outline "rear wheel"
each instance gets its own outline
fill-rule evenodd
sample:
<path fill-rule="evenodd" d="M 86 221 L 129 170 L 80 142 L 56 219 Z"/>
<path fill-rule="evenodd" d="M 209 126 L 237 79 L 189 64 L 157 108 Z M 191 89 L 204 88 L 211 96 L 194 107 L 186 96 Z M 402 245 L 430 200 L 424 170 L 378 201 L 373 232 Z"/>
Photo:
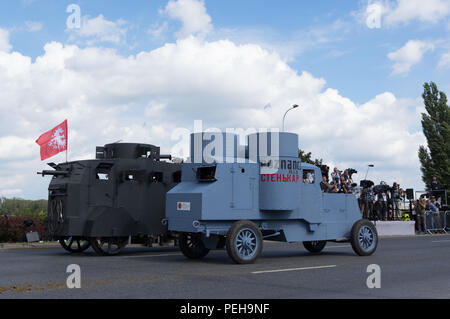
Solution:
<path fill-rule="evenodd" d="M 126 246 L 128 241 L 128 237 L 107 237 L 102 238 L 91 238 L 90 242 L 92 247 L 97 254 L 103 256 L 111 256 L 119 254 L 122 249 Z"/>
<path fill-rule="evenodd" d="M 367 220 L 358 220 L 353 226 L 351 232 L 351 244 L 353 249 L 358 255 L 363 256 L 368 256 L 372 254 L 376 250 L 378 242 L 378 236 L 377 231 L 373 223 Z"/>
<path fill-rule="evenodd" d="M 90 242 L 87 240 L 79 238 L 70 237 L 66 237 L 64 238 L 60 238 L 59 241 L 60 245 L 67 251 L 71 253 L 80 253 L 84 251 L 90 247 Z"/>
<path fill-rule="evenodd" d="M 253 263 L 258 258 L 261 253 L 263 245 L 262 234 L 259 228 L 251 221 L 238 221 L 232 225 L 228 232 L 226 240 L 226 248 L 229 256 L 236 264 L 246 264 Z"/>
<path fill-rule="evenodd" d="M 327 242 L 325 241 L 305 241 L 307 242 L 303 242 L 305 249 L 312 253 L 319 253 L 323 250 L 326 245 Z"/>
<path fill-rule="evenodd" d="M 201 239 L 201 234 L 195 233 L 181 233 L 179 237 L 179 244 L 181 252 L 189 259 L 200 259 L 204 257 L 209 253 L 209 249 L 205 248 L 204 244 Z"/>

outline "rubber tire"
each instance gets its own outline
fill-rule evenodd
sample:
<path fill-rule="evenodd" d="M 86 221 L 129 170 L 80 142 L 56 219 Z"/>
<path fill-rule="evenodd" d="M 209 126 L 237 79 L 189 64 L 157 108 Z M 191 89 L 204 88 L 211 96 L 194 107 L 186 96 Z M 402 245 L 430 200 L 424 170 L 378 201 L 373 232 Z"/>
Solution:
<path fill-rule="evenodd" d="M 360 256 L 367 256 L 372 255 L 375 251 L 377 247 L 378 243 L 378 234 L 376 228 L 372 222 L 368 220 L 364 219 L 362 219 L 354 223 L 351 232 L 351 236 L 350 240 L 352 248 L 353 248 L 354 252 Z M 367 226 L 370 227 L 375 235 L 375 244 L 373 248 L 369 251 L 365 251 L 360 247 L 358 239 L 358 235 L 359 231 L 363 226 Z"/>
<path fill-rule="evenodd" d="M 226 241 L 226 249 L 229 256 L 236 264 L 249 264 L 254 263 L 261 253 L 263 246 L 263 237 L 261 232 L 257 225 L 250 221 L 246 220 L 242 220 L 234 223 L 230 228 L 227 234 Z M 236 252 L 234 243 L 239 231 L 244 228 L 248 228 L 253 231 L 256 235 L 256 239 L 258 244 L 258 249 L 254 255 L 251 259 L 242 259 Z"/>
<path fill-rule="evenodd" d="M 124 238 L 118 237 L 113 239 L 116 239 L 124 241 L 120 244 L 120 245 L 118 250 L 112 253 L 108 253 L 108 252 L 103 250 L 98 244 L 97 239 L 99 238 L 91 238 L 90 241 L 91 246 L 96 253 L 100 256 L 114 256 L 119 254 L 123 248 L 127 245 L 128 241 L 128 237 L 122 237 Z"/>
<path fill-rule="evenodd" d="M 310 252 L 311 253 L 315 253 L 315 254 L 319 253 L 323 250 L 326 245 L 327 241 L 315 241 L 319 243 L 318 245 L 313 245 L 311 241 L 305 241 L 304 243 L 303 241 L 304 248 Z"/>
<path fill-rule="evenodd" d="M 83 241 L 87 241 L 87 246 L 86 244 L 81 246 L 79 249 L 74 249 L 70 247 L 67 245 L 66 244 L 63 238 L 61 238 L 60 237 L 59 242 L 63 249 L 71 253 L 80 253 L 86 250 L 90 247 L 90 243 L 89 240 L 85 240 Z M 74 239 L 73 242 L 75 242 L 78 240 Z M 77 239 L 80 240 L 82 239 Z M 72 244 L 73 246 L 73 243 Z"/>
<path fill-rule="evenodd" d="M 201 240 L 201 234 L 189 233 L 180 233 L 178 240 L 179 240 L 179 245 L 180 249 L 184 256 L 185 256 L 190 259 L 201 259 L 203 258 L 209 253 L 210 249 L 206 248 L 205 248 L 204 244 Z M 188 236 L 192 236 L 196 242 L 194 247 L 190 247 L 188 243 Z"/>

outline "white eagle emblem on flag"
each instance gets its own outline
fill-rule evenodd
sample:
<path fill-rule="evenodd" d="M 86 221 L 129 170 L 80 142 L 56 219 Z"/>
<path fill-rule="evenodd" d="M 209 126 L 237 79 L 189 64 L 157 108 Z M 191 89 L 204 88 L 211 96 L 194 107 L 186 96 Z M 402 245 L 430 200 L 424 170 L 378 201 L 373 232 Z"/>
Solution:
<path fill-rule="evenodd" d="M 65 147 L 66 143 L 66 139 L 65 132 L 62 128 L 59 128 L 55 130 L 48 145 L 54 149 L 60 149 Z"/>

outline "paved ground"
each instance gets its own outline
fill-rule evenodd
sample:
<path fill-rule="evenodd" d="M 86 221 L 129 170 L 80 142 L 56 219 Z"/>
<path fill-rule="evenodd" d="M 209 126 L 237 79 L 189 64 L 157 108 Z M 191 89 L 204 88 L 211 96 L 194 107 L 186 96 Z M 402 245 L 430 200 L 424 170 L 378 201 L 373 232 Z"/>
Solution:
<path fill-rule="evenodd" d="M 329 243 L 321 255 L 311 255 L 304 250 L 301 244 L 266 243 L 262 256 L 254 265 L 238 265 L 232 264 L 225 251 L 213 251 L 202 261 L 187 260 L 175 248 L 126 248 L 122 255 L 113 257 L 98 257 L 90 250 L 83 254 L 70 255 L 59 249 L 17 249 L 0 252 L 0 298 L 450 298 L 450 236 L 416 236 L 418 237 L 381 238 L 377 252 L 371 257 L 359 257 L 354 254 L 349 244 Z M 66 285 L 66 267 L 70 264 L 77 264 L 81 267 L 82 289 L 68 289 Z M 366 267 L 371 264 L 378 264 L 381 268 L 381 289 L 368 289 L 366 283 L 368 275 Z"/>

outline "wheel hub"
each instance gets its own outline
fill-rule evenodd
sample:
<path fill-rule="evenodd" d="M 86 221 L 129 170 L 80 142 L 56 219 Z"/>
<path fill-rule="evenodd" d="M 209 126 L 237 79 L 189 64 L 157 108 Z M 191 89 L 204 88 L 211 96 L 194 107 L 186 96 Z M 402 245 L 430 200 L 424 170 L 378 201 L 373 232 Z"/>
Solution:
<path fill-rule="evenodd" d="M 242 257 L 245 258 L 251 257 L 255 252 L 257 248 L 256 240 L 256 236 L 251 230 L 247 229 L 243 229 L 238 233 L 236 241 L 236 246 L 238 254 Z"/>
<path fill-rule="evenodd" d="M 364 250 L 369 250 L 372 246 L 374 243 L 374 235 L 372 231 L 369 227 L 365 226 L 366 227 L 362 227 L 359 232 L 358 239 L 361 246 Z"/>

